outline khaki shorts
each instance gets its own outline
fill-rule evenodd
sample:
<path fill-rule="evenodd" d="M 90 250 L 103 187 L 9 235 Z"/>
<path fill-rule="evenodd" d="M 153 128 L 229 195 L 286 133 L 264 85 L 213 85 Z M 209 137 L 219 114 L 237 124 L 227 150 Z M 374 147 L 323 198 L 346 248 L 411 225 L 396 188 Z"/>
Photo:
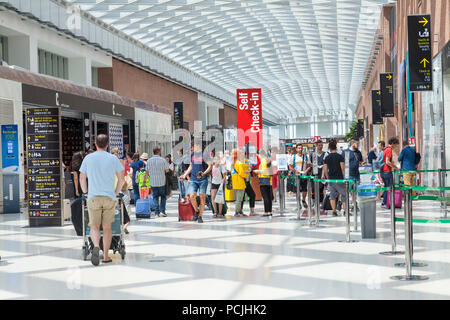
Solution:
<path fill-rule="evenodd" d="M 105 196 L 95 196 L 87 202 L 88 209 L 89 215 L 89 225 L 91 226 L 95 225 L 108 224 L 112 224 L 114 221 L 116 202 L 117 201 Z"/>

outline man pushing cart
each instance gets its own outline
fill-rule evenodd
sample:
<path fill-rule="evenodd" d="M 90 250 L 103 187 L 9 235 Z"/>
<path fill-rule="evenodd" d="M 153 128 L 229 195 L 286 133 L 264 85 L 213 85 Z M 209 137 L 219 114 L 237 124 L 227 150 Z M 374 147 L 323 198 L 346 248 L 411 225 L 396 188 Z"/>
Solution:
<path fill-rule="evenodd" d="M 103 233 L 103 263 L 109 263 L 112 261 L 108 254 L 110 252 L 104 248 L 111 248 L 111 243 L 113 239 L 113 232 L 112 228 L 118 215 L 120 233 L 121 237 L 120 242 L 123 246 L 123 239 L 122 235 L 123 229 L 122 225 L 123 221 L 123 201 L 116 199 L 120 192 L 125 180 L 123 174 L 124 168 L 117 157 L 108 153 L 107 150 L 109 143 L 108 135 L 101 134 L 96 137 L 95 144 L 97 151 L 85 157 L 80 169 L 80 179 L 83 196 L 87 198 L 87 204 L 89 220 L 89 229 L 85 228 L 84 221 L 85 221 L 83 212 L 83 234 L 85 235 L 89 232 L 89 236 L 92 242 L 92 247 L 91 261 L 94 266 L 98 266 L 100 262 L 100 254 L 101 226 Z M 117 185 L 115 186 L 115 176 L 117 176 Z M 119 210 L 116 209 L 119 201 Z M 87 181 L 89 181 L 89 191 Z"/>

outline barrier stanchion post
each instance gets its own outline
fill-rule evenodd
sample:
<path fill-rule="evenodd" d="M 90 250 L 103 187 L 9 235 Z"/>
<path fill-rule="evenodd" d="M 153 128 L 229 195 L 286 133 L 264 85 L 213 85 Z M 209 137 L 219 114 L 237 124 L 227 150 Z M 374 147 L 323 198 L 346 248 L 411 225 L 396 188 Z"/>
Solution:
<path fill-rule="evenodd" d="M 313 181 L 311 180 L 313 179 L 308 179 L 307 182 L 308 201 L 308 217 L 310 227 L 312 224 L 312 209 L 311 207 L 312 203 L 312 186 L 311 186 Z"/>
<path fill-rule="evenodd" d="M 403 251 L 397 251 L 396 248 L 396 231 L 395 210 L 395 180 L 396 174 L 397 173 L 393 172 L 393 178 L 394 176 L 393 182 L 390 188 L 390 202 L 391 206 L 390 210 L 391 214 L 391 235 L 392 251 L 379 252 L 381 253 L 379 254 L 386 255 L 397 255 L 406 253 Z M 405 201 L 405 206 L 406 204 L 406 199 Z"/>
<path fill-rule="evenodd" d="M 407 189 L 406 192 L 404 211 L 405 213 L 405 257 L 406 271 L 406 275 L 396 276 L 391 277 L 391 279 L 398 280 L 404 280 L 408 281 L 415 280 L 427 280 L 428 276 L 412 275 L 413 259 L 413 232 L 411 196 L 412 192 L 411 189 Z"/>
<path fill-rule="evenodd" d="M 279 176 L 279 182 L 278 186 L 279 190 L 278 189 L 279 199 L 279 205 L 280 215 L 283 215 L 285 203 L 284 204 L 285 198 L 285 179 L 283 176 L 281 172 L 280 172 L 278 176 Z"/>
<path fill-rule="evenodd" d="M 345 183 L 346 197 L 345 201 L 346 209 L 345 207 L 346 221 L 346 241 L 349 242 L 350 242 L 350 212 L 349 207 L 350 203 L 349 198 L 349 182 L 348 179 Z"/>
<path fill-rule="evenodd" d="M 315 203 L 316 223 L 315 226 L 318 227 L 319 227 L 320 217 L 320 190 L 320 185 L 319 187 L 320 182 L 319 181 L 315 181 L 314 183 Z M 318 176 L 315 178 L 318 179 Z"/>
<path fill-rule="evenodd" d="M 341 242 L 348 242 L 346 243 L 353 242 L 358 242 L 355 240 L 351 240 L 350 237 L 350 216 L 349 203 L 350 205 L 349 196 L 349 183 L 348 179 L 345 183 L 346 196 L 345 199 L 345 205 L 346 225 L 346 240 L 344 241 L 338 241 Z"/>
<path fill-rule="evenodd" d="M 358 230 L 358 223 L 357 206 L 357 194 L 358 193 L 354 192 L 352 194 L 353 207 L 354 219 L 354 230 L 352 231 L 357 232 Z M 354 183 L 355 189 L 356 187 L 356 180 Z"/>
<path fill-rule="evenodd" d="M 297 219 L 300 220 L 301 218 L 301 203 L 300 196 L 301 198 L 300 185 L 300 176 L 297 175 L 296 178 L 296 188 L 297 210 Z"/>
<path fill-rule="evenodd" d="M 441 188 L 446 186 L 446 173 L 444 170 L 440 169 L 439 170 L 439 185 Z M 447 201 L 441 201 L 441 208 L 443 208 L 444 212 L 444 218 L 447 218 Z M 440 196 L 441 198 L 445 198 L 446 196 L 446 191 L 444 190 L 440 190 Z"/>

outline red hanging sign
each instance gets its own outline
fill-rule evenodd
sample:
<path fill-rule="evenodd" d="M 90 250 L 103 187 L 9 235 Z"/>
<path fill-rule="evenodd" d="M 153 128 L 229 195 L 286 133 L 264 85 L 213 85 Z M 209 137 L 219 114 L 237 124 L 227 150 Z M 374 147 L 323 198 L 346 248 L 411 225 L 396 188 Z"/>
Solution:
<path fill-rule="evenodd" d="M 317 143 L 317 141 L 322 140 L 321 137 L 322 136 L 315 136 L 314 139 L 314 143 Z"/>
<path fill-rule="evenodd" d="M 415 146 L 416 143 L 415 138 L 416 137 L 409 137 L 409 145 L 414 146 Z"/>
<path fill-rule="evenodd" d="M 238 139 L 238 146 L 243 148 L 246 143 L 253 145 L 258 149 L 262 149 L 262 102 L 261 91 L 260 87 L 255 89 L 237 89 L 237 117 Z"/>

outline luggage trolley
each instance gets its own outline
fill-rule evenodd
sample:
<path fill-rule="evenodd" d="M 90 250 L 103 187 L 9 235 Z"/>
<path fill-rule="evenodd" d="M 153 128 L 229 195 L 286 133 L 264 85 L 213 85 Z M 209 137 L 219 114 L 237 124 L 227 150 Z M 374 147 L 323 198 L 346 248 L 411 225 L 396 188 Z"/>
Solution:
<path fill-rule="evenodd" d="M 124 236 L 124 202 L 122 198 L 124 194 L 120 194 L 117 198 L 118 200 L 115 209 L 115 218 L 112 224 L 112 238 L 110 248 L 114 253 L 119 252 L 123 261 L 125 257 L 126 253 L 125 249 Z M 83 259 L 87 261 L 87 256 L 92 253 L 94 246 L 90 236 L 89 218 L 86 199 L 83 199 L 83 210 L 82 208 L 83 216 L 82 221 L 83 245 L 82 249 L 83 255 Z M 103 250 L 102 228 L 101 231 L 101 236 L 99 245 L 101 250 Z"/>

